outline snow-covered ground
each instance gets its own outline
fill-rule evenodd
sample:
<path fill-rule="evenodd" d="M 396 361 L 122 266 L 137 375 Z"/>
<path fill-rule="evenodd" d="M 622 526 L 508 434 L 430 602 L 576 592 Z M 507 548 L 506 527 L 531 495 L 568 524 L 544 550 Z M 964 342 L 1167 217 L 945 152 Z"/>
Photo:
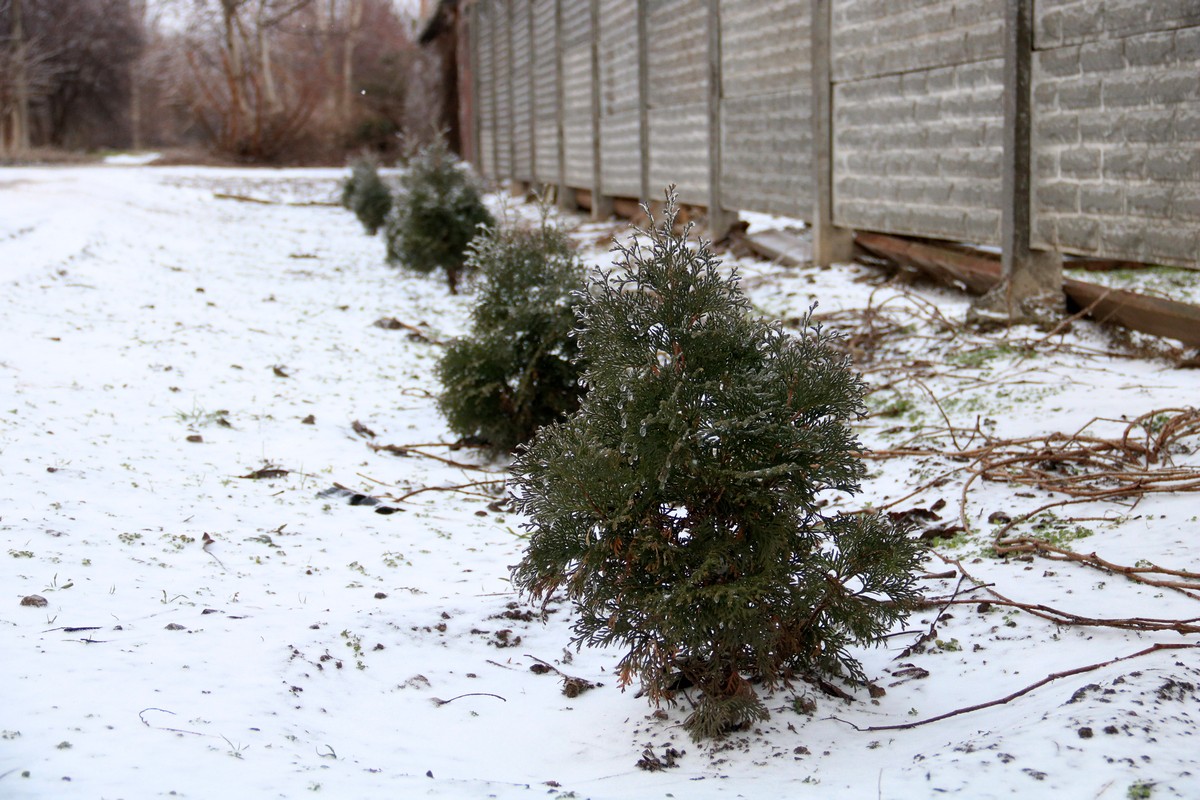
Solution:
<path fill-rule="evenodd" d="M 883 648 L 859 654 L 883 695 L 844 701 L 803 682 L 769 696 L 770 721 L 716 743 L 694 744 L 679 730 L 688 702 L 658 712 L 614 682 L 617 652 L 568 649 L 570 608 L 555 604 L 545 625 L 509 589 L 507 568 L 521 557 L 521 521 L 501 505 L 504 468 L 434 444 L 451 440 L 435 408 L 437 342 L 464 330 L 471 296 L 448 297 L 440 280 L 392 270 L 349 213 L 335 207 L 340 171 L 101 167 L 0 170 L 0 778 L 2 798 L 530 797 L 659 798 L 1200 797 L 1200 650 L 1165 650 L 1056 679 L 1009 701 L 907 730 L 856 730 L 914 722 L 1011 695 L 1048 677 L 1167 644 L 1196 644 L 1197 635 L 1059 624 L 1002 605 L 959 573 L 960 566 L 1007 598 L 1093 618 L 1196 620 L 1200 593 L 1140 584 L 1082 563 L 990 556 L 990 532 L 999 521 L 1055 499 L 1039 489 L 975 479 L 961 507 L 970 532 L 938 541 L 929 562 L 926 595 L 974 601 L 919 613 Z M 863 338 L 858 360 L 876 387 L 861 435 L 870 449 L 898 448 L 949 423 L 997 438 L 1087 430 L 1099 437 L 1120 436 L 1126 417 L 1200 404 L 1200 372 L 1123 352 L 1088 322 L 1051 336 L 1025 329 L 989 339 L 937 320 L 962 320 L 966 299 L 938 289 L 883 286 L 870 268 L 788 269 L 742 258 L 744 285 L 763 314 L 795 319 L 815 300 L 824 314 L 872 306 L 907 324 L 886 340 Z M 1198 572 L 1200 494 L 1179 492 L 1058 509 L 1054 542 L 1117 563 Z M 849 509 L 871 504 L 901 510 L 945 500 L 943 522 L 958 522 L 963 480 L 960 461 L 916 455 L 874 460 L 862 495 L 832 499 Z M 386 516 L 319 493 L 336 483 L 383 498 L 486 481 L 469 489 L 415 493 Z M 593 262 L 609 260 L 603 242 L 617 225 L 582 225 L 577 232 Z M 1195 435 L 1172 452 L 1175 465 L 1200 467 Z M 601 685 L 572 697 L 563 693 L 566 675 Z M 427 333 L 374 326 L 391 317 Z"/>

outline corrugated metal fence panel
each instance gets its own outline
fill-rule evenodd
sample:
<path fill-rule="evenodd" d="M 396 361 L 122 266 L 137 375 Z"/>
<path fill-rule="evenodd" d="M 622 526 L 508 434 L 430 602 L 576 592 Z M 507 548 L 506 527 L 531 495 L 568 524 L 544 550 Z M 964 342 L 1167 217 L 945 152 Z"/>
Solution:
<path fill-rule="evenodd" d="M 532 121 L 533 107 L 531 87 L 532 58 L 530 36 L 530 0 L 512 0 L 512 48 L 513 124 L 513 178 L 530 182 L 533 178 L 533 154 Z"/>
<path fill-rule="evenodd" d="M 709 118 L 707 100 L 708 91 L 707 4 L 704 0 L 645 0 L 648 4 L 647 25 L 648 40 L 652 43 L 648 53 L 650 192 L 655 198 L 665 186 L 676 183 L 681 201 L 703 205 L 708 202 L 708 148 Z"/>
<path fill-rule="evenodd" d="M 495 0 L 493 14 L 495 25 L 493 38 L 494 56 L 496 111 L 495 139 L 496 151 L 496 178 L 512 178 L 512 136 L 513 132 L 512 97 L 511 21 L 509 0 Z"/>
<path fill-rule="evenodd" d="M 811 155 L 811 33 L 809 0 L 724 0 L 720 1 L 722 54 L 721 157 L 721 198 L 725 207 L 809 218 L 814 204 Z"/>
<path fill-rule="evenodd" d="M 494 138 L 495 127 L 494 102 L 494 59 L 492 42 L 495 26 L 493 15 L 494 7 L 487 3 L 481 3 L 478 10 L 477 23 L 478 27 L 476 48 L 477 66 L 476 83 L 479 93 L 477 100 L 478 114 L 480 157 L 479 169 L 484 176 L 495 179 Z"/>
<path fill-rule="evenodd" d="M 599 62 L 600 66 L 602 193 L 606 195 L 638 197 L 641 191 L 641 167 L 638 101 L 638 52 L 636 3 L 625 0 L 600 0 Z"/>
<path fill-rule="evenodd" d="M 543 183 L 555 183 L 559 180 L 558 165 L 558 125 L 557 121 L 558 93 L 557 79 L 556 0 L 532 0 L 533 29 L 532 59 L 534 79 L 534 121 L 535 179 Z"/>
<path fill-rule="evenodd" d="M 561 0 L 563 51 L 565 173 L 568 185 L 583 188 L 591 187 L 593 178 L 592 68 L 590 3 L 586 0 Z"/>

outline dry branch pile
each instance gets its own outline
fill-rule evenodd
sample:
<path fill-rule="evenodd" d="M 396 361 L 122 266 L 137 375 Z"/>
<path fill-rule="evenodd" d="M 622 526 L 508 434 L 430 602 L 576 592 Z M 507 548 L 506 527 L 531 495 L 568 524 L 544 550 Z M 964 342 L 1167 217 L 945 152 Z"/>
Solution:
<path fill-rule="evenodd" d="M 967 495 L 976 479 L 1019 485 L 1066 496 L 1003 522 L 995 534 L 999 542 L 1016 525 L 1055 507 L 1098 500 L 1124 501 L 1133 507 L 1146 493 L 1200 491 L 1200 468 L 1173 463 L 1172 455 L 1192 453 L 1196 446 L 1183 440 L 1200 437 L 1200 410 L 1180 408 L 1154 410 L 1126 423 L 1122 436 L 1107 439 L 1085 433 L 1094 424 L 1111 420 L 1094 418 L 1073 434 L 1058 433 L 1013 439 L 993 437 L 977 425 L 971 429 L 948 427 L 925 431 L 899 447 L 868 452 L 864 457 L 878 459 L 914 456 L 938 456 L 963 463 L 950 471 L 968 475 L 961 489 L 960 515 L 965 526 Z M 942 480 L 942 475 L 892 505 L 907 499 Z"/>

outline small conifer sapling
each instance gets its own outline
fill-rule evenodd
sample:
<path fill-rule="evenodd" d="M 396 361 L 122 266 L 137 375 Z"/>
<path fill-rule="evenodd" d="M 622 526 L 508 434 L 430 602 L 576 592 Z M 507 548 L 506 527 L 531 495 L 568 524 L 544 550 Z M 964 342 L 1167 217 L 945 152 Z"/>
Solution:
<path fill-rule="evenodd" d="M 387 262 L 425 273 L 444 270 L 451 294 L 456 293 L 459 275 L 466 266 L 467 246 L 480 227 L 494 225 L 494 219 L 483 203 L 481 187 L 472 173 L 447 147 L 440 138 L 413 153 L 399 179 L 399 188 L 386 222 Z"/>
<path fill-rule="evenodd" d="M 343 184 L 342 205 L 355 213 L 368 235 L 374 235 L 383 225 L 392 205 L 392 194 L 379 175 L 377 162 L 372 157 L 362 157 L 353 163 L 350 177 Z"/>
<path fill-rule="evenodd" d="M 587 392 L 577 414 L 543 429 L 513 465 L 518 508 L 528 516 L 529 547 L 512 574 L 516 587 L 538 599 L 563 590 L 576 604 L 575 644 L 624 647 L 620 676 L 623 685 L 637 680 L 653 702 L 669 701 L 680 684 L 698 688 L 698 703 L 685 725 L 695 738 L 715 736 L 768 716 L 750 681 L 772 688 L 799 674 L 864 680 L 849 646 L 876 643 L 907 614 L 920 557 L 920 545 L 889 519 L 874 515 L 834 515 L 823 512 L 822 491 L 855 492 L 864 471 L 848 421 L 864 414 L 864 384 L 830 345 L 833 336 L 807 320 L 795 336 L 752 316 L 735 274 L 724 273 L 704 242 L 697 246 L 672 233 L 677 213 L 671 191 L 664 220 L 618 249 L 617 273 L 591 279 L 579 312 L 579 343 Z"/>
<path fill-rule="evenodd" d="M 495 455 L 507 454 L 532 437 L 539 428 L 577 409 L 581 391 L 575 341 L 570 337 L 575 323 L 574 306 L 584 282 L 584 269 L 567 236 L 544 216 L 540 226 L 532 228 L 495 226 L 478 235 L 468 247 L 467 267 L 481 275 L 470 334 L 450 343 L 438 365 L 438 373 L 443 389 L 438 403 L 452 430 L 461 436 L 482 441 Z"/>

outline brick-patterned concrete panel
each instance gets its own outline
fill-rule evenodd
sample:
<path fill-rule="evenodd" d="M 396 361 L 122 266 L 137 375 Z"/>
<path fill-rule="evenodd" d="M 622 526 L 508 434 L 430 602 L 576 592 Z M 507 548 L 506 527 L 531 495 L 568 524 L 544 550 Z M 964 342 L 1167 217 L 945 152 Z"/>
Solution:
<path fill-rule="evenodd" d="M 638 109 L 638 77 L 636 4 L 623 0 L 600 0 L 599 28 L 601 109 L 602 115 L 626 112 Z"/>
<path fill-rule="evenodd" d="M 814 203 L 811 152 L 811 91 L 805 87 L 796 91 L 728 98 L 722 100 L 721 197 L 725 207 L 811 219 Z"/>
<path fill-rule="evenodd" d="M 641 193 L 641 158 L 638 95 L 637 25 L 636 4 L 623 0 L 600 0 L 599 30 L 601 116 L 600 123 L 602 176 L 601 193 L 611 196 L 639 197 Z"/>
<path fill-rule="evenodd" d="M 682 202 L 706 205 L 708 201 L 708 111 L 706 103 L 684 106 L 676 106 L 663 109 L 651 109 L 649 113 L 650 153 L 650 190 L 652 197 L 657 198 L 667 185 L 676 184 Z"/>
<path fill-rule="evenodd" d="M 655 198 L 668 184 L 677 184 L 682 202 L 707 204 L 709 118 L 707 113 L 708 65 L 707 1 L 703 0 L 647 0 L 647 34 L 651 44 L 648 51 L 648 105 L 650 193 Z"/>
<path fill-rule="evenodd" d="M 649 104 L 651 108 L 704 102 L 707 94 L 708 76 L 707 35 L 707 3 L 702 0 L 645 0 L 648 4 L 647 18 L 648 40 L 653 43 L 649 50 Z M 636 61 L 636 52 L 628 55 Z"/>
<path fill-rule="evenodd" d="M 513 178 L 529 181 L 533 179 L 533 140 L 532 131 L 533 99 L 531 89 L 532 55 L 530 37 L 530 0 L 512 0 L 512 38 L 513 134 Z"/>
<path fill-rule="evenodd" d="M 591 187 L 593 180 L 593 134 L 592 111 L 592 68 L 591 45 L 585 40 L 581 43 L 566 49 L 563 54 L 564 106 L 564 122 L 563 126 L 566 180 L 569 185 L 577 187 Z"/>
<path fill-rule="evenodd" d="M 583 45 L 590 41 L 591 33 L 591 13 L 589 0 L 561 0 L 562 38 L 562 46 L 567 49 Z"/>
<path fill-rule="evenodd" d="M 601 117 L 601 136 L 602 190 L 603 195 L 639 198 L 641 193 L 641 171 L 639 121 L 637 109 L 630 110 Z"/>
<path fill-rule="evenodd" d="M 1049 49 L 1108 38 L 1119 38 L 1132 35 L 1200 25 L 1200 4 L 1194 0 L 1037 0 L 1034 7 L 1035 49 Z"/>
<path fill-rule="evenodd" d="M 1004 0 L 833 0 L 832 64 L 834 81 L 844 81 L 993 59 L 1003 54 Z"/>
<path fill-rule="evenodd" d="M 558 181 L 558 134 L 557 117 L 558 95 L 556 64 L 557 60 L 555 36 L 555 0 L 534 0 L 532 7 L 534 30 L 532 47 L 534 78 L 535 140 L 535 179 L 543 183 L 554 183 Z"/>
<path fill-rule="evenodd" d="M 810 0 L 720 0 L 720 15 L 722 54 L 722 95 L 728 98 L 790 91 L 809 85 L 811 68 Z"/>
<path fill-rule="evenodd" d="M 721 197 L 725 207 L 811 218 L 813 206 L 811 152 L 811 3 L 807 0 L 721 0 L 722 83 L 721 120 Z"/>
<path fill-rule="evenodd" d="M 840 226 L 989 243 L 999 242 L 1003 117 L 1003 60 L 993 60 L 837 84 L 834 99 L 834 222 Z"/>
<path fill-rule="evenodd" d="M 1074 253 L 1171 264 L 1197 265 L 1200 261 L 1200 137 L 1200 26 L 1091 41 L 1034 54 L 1035 244 Z"/>
<path fill-rule="evenodd" d="M 493 11 L 494 27 L 492 39 L 495 81 L 495 124 L 493 135 L 495 139 L 496 178 L 512 178 L 513 115 L 510 86 L 512 66 L 510 31 L 511 27 L 508 11 L 511 6 L 507 3 L 498 3 Z"/>
<path fill-rule="evenodd" d="M 1034 244 L 1075 253 L 1200 266 L 1200 0 L 1034 0 L 1036 43 L 1033 80 Z M 1003 0 L 831 0 L 833 16 L 834 223 L 848 227 L 989 243 L 999 243 L 1003 133 Z M 594 177 L 591 1 L 559 0 L 564 36 L 554 41 L 554 0 L 481 2 L 475 35 L 481 169 L 492 178 L 534 171 L 541 180 L 558 180 L 559 92 L 556 47 L 562 47 L 562 136 L 567 184 L 590 189 Z M 808 0 L 718 0 L 721 22 L 721 191 L 724 206 L 807 216 L 813 204 Z M 599 0 L 601 192 L 618 195 L 640 194 L 641 157 L 648 158 L 652 191 L 676 182 L 686 202 L 708 202 L 709 141 L 707 0 L 645 0 L 650 43 L 649 153 L 639 154 L 635 4 L 624 0 Z M 532 10 L 533 38 L 529 39 L 525 10 Z M 525 30 L 508 30 L 510 19 Z"/>
<path fill-rule="evenodd" d="M 478 101 L 478 115 L 480 158 L 479 169 L 482 174 L 491 178 L 496 178 L 495 165 L 494 131 L 495 127 L 494 102 L 494 70 L 493 39 L 495 23 L 492 17 L 493 9 L 483 4 L 478 12 L 476 38 L 477 75 L 475 79 L 481 95 Z"/>

